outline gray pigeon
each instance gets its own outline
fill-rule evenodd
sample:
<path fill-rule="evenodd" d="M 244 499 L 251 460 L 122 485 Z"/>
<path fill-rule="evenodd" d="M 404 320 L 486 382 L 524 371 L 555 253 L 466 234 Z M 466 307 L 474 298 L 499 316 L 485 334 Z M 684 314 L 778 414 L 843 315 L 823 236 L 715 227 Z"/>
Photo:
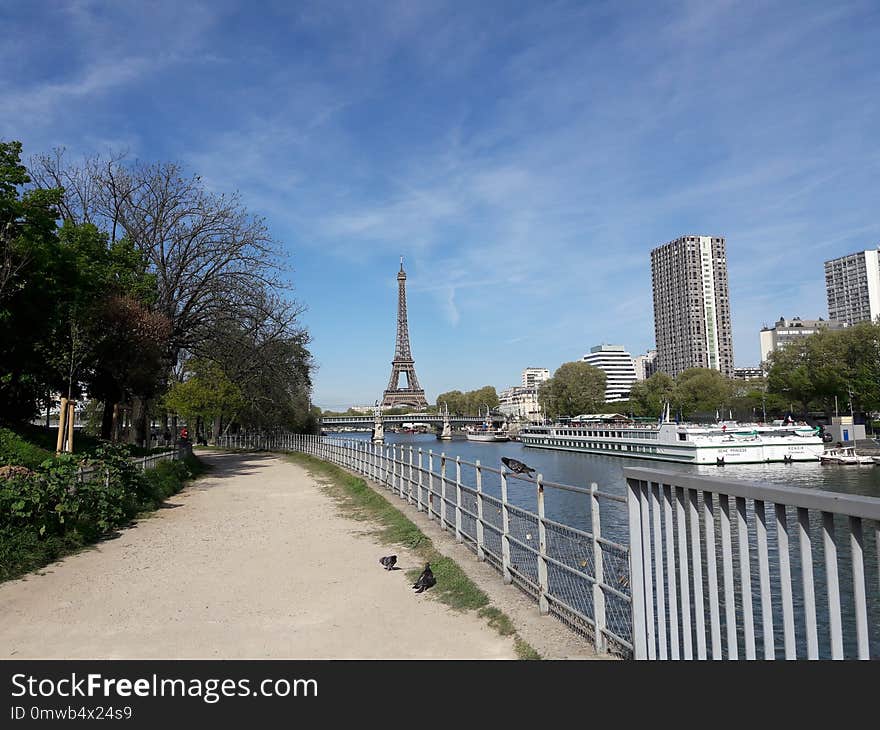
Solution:
<path fill-rule="evenodd" d="M 525 474 L 530 477 L 536 470 L 517 460 L 509 457 L 502 457 L 501 460 L 503 464 L 513 472 L 519 474 Z"/>
<path fill-rule="evenodd" d="M 396 569 L 395 566 L 397 559 L 397 555 L 392 555 L 380 558 L 379 563 L 383 565 L 386 570 L 391 570 Z"/>

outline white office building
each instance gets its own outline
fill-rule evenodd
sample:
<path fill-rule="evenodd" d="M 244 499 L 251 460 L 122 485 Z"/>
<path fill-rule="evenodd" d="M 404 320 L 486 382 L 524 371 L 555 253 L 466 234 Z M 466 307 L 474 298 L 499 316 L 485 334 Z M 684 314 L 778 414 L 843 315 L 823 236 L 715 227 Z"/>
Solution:
<path fill-rule="evenodd" d="M 631 387 L 637 380 L 636 373 L 632 357 L 621 345 L 609 345 L 603 344 L 591 348 L 590 352 L 582 357 L 584 361 L 605 372 L 606 381 L 605 402 L 611 402 L 629 400 Z"/>
<path fill-rule="evenodd" d="M 880 315 L 880 249 L 859 252 L 825 262 L 825 273 L 829 318 L 850 325 L 864 321 L 875 322 Z"/>
<path fill-rule="evenodd" d="M 835 330 L 843 328 L 847 325 L 841 321 L 820 319 L 816 320 L 803 320 L 797 316 L 791 319 L 780 317 L 773 327 L 765 326 L 760 332 L 761 363 L 766 363 L 771 353 L 799 339 L 816 333 L 822 329 L 830 329 Z"/>
<path fill-rule="evenodd" d="M 656 362 L 657 350 L 648 350 L 645 354 L 634 357 L 633 362 L 637 380 L 643 381 L 651 377 L 656 370 Z"/>
<path fill-rule="evenodd" d="M 550 373 L 549 369 L 543 368 L 536 368 L 530 367 L 522 370 L 522 375 L 521 384 L 523 388 L 527 388 L 538 387 L 541 383 L 550 379 Z"/>
<path fill-rule="evenodd" d="M 538 387 L 530 387 L 514 386 L 501 391 L 499 395 L 499 403 L 498 410 L 509 418 L 537 422 L 541 421 L 542 416 L 538 398 Z"/>

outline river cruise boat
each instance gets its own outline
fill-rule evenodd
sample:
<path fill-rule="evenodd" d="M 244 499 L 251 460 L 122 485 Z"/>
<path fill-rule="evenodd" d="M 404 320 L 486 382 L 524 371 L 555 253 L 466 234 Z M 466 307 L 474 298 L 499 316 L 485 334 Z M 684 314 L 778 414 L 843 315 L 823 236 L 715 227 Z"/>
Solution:
<path fill-rule="evenodd" d="M 824 450 L 824 444 L 818 429 L 805 425 L 740 424 L 735 422 L 723 422 L 707 425 L 669 422 L 668 409 L 665 420 L 657 424 L 638 424 L 619 414 L 582 415 L 569 423 L 526 427 L 519 432 L 520 441 L 527 447 L 563 450 L 633 458 L 719 466 L 728 464 L 807 461 L 819 462 Z"/>

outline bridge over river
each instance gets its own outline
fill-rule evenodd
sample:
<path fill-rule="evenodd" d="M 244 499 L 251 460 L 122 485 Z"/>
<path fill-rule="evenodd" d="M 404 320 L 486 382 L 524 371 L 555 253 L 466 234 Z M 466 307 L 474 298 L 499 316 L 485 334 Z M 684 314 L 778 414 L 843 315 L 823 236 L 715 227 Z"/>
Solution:
<path fill-rule="evenodd" d="M 321 423 L 323 431 L 332 431 L 344 428 L 362 428 L 368 430 L 373 426 L 375 419 L 373 415 L 356 416 L 352 415 L 325 417 L 321 419 Z M 382 423 L 386 428 L 416 422 L 442 426 L 444 419 L 443 414 L 431 413 L 411 413 L 399 415 L 382 415 Z M 452 426 L 473 425 L 484 423 L 485 417 L 479 416 L 451 415 L 447 416 Z M 505 422 L 506 418 L 503 414 L 492 414 L 490 417 L 492 424 L 499 425 Z"/>

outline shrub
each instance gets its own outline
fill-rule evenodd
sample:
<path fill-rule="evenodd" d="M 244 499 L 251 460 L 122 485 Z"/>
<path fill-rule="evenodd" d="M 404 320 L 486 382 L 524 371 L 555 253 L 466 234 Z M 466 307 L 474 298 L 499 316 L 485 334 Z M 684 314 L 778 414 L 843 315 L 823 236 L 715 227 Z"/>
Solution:
<path fill-rule="evenodd" d="M 51 452 L 39 446 L 29 442 L 8 428 L 0 428 L 0 465 L 8 464 L 24 466 L 33 469 L 52 456 Z"/>

